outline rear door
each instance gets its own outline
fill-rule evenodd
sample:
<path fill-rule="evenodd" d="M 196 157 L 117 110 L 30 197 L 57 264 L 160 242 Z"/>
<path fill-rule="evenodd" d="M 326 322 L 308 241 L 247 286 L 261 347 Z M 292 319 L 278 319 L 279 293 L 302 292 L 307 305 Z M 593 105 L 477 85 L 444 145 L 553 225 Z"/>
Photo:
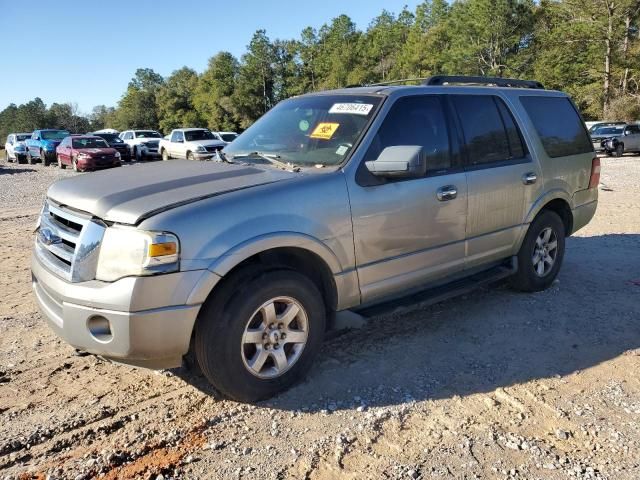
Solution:
<path fill-rule="evenodd" d="M 452 274 L 464 268 L 464 243 L 467 208 L 467 194 L 466 179 L 450 134 L 450 119 L 441 95 L 417 95 L 400 97 L 391 107 L 359 166 L 355 184 L 349 184 L 357 268 L 363 302 L 369 302 L 391 295 L 403 293 L 410 289 Z M 384 148 L 399 145 L 423 147 L 427 162 L 427 172 L 423 177 L 406 179 L 382 179 L 374 176 L 366 169 L 365 162 L 377 159 Z"/>
<path fill-rule="evenodd" d="M 511 256 L 520 234 L 526 213 L 525 207 L 529 199 L 536 197 L 541 185 L 539 168 L 528 153 L 520 131 L 513 116 L 505 103 L 498 95 L 453 95 L 449 97 L 456 112 L 462 138 L 466 176 L 468 188 L 468 214 L 466 232 L 466 267 L 472 268 Z"/>

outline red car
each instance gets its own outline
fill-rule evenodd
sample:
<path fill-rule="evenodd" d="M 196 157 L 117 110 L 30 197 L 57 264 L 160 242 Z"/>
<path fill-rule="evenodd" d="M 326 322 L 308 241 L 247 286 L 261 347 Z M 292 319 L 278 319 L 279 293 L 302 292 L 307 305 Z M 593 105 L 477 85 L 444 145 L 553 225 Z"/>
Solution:
<path fill-rule="evenodd" d="M 84 135 L 80 136 L 67 136 L 56 149 L 58 166 L 63 169 L 68 165 L 72 166 L 75 171 L 82 171 L 115 167 L 121 166 L 121 159 L 119 154 L 116 149 L 110 147 L 105 140 L 97 136 Z"/>

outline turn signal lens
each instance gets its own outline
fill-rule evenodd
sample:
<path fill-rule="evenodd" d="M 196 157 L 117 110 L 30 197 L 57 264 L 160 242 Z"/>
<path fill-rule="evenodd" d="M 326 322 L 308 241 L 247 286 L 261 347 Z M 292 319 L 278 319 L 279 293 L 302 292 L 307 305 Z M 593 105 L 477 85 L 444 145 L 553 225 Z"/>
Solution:
<path fill-rule="evenodd" d="M 149 257 L 157 257 L 169 255 L 173 255 L 177 254 L 177 244 L 174 242 L 169 242 L 165 243 L 149 244 Z"/>

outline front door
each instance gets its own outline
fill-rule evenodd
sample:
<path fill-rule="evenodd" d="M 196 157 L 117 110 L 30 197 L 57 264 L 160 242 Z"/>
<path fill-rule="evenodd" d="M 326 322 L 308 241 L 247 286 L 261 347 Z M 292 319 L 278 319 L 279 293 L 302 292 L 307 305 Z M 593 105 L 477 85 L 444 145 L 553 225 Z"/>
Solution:
<path fill-rule="evenodd" d="M 636 152 L 640 151 L 640 128 L 636 125 L 629 125 L 625 127 L 624 134 L 622 141 L 624 142 L 624 150 L 627 151 Z"/>
<path fill-rule="evenodd" d="M 370 145 L 356 176 L 357 185 L 349 187 L 354 233 L 356 264 L 363 303 L 406 292 L 410 289 L 441 278 L 464 268 L 464 245 L 467 210 L 467 191 L 466 178 L 452 152 L 448 117 L 445 113 L 443 98 L 437 94 L 400 97 L 392 107 Z M 366 168 L 363 162 L 376 159 L 385 147 L 398 145 L 422 146 L 427 160 L 427 174 L 420 178 L 398 180 L 374 178 Z"/>

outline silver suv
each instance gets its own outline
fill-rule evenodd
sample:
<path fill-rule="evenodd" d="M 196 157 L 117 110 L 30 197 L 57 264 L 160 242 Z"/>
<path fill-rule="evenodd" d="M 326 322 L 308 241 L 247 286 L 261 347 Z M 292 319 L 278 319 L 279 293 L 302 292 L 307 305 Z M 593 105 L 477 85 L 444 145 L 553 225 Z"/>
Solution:
<path fill-rule="evenodd" d="M 393 304 L 421 290 L 421 298 L 442 298 L 442 292 L 459 293 L 460 287 L 507 276 L 516 289 L 531 292 L 547 288 L 559 273 L 565 250 L 565 238 L 587 224 L 596 212 L 600 166 L 581 117 L 567 94 L 543 89 L 537 82 L 481 78 L 433 77 L 420 86 L 369 86 L 310 94 L 283 101 L 224 149 L 219 162 L 174 161 L 151 167 L 140 165 L 62 180 L 51 186 L 39 221 L 32 264 L 34 294 L 52 329 L 75 347 L 118 362 L 154 368 L 178 367 L 186 354 L 195 357 L 205 376 L 224 395 L 243 401 L 264 399 L 288 387 L 308 370 L 337 311 Z M 491 86 L 462 86 L 466 82 Z"/>

